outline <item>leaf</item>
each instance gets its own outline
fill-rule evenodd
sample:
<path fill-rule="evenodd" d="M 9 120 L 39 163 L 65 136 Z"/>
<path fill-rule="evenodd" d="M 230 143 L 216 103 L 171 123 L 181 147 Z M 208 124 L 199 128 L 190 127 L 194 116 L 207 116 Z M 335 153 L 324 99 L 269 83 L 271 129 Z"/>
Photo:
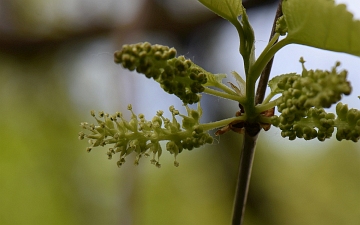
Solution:
<path fill-rule="evenodd" d="M 237 72 L 233 71 L 231 72 L 234 77 L 235 78 L 237 83 L 240 90 L 243 90 L 244 93 L 246 93 L 246 83 L 245 81 Z"/>
<path fill-rule="evenodd" d="M 240 89 L 232 83 L 230 82 L 228 82 L 233 90 L 240 96 L 246 96 L 242 93 L 241 89 Z"/>
<path fill-rule="evenodd" d="M 354 20 L 352 14 L 346 10 L 346 6 L 343 4 L 335 5 L 334 0 L 283 0 L 282 7 L 283 12 L 288 28 L 288 34 L 286 38 L 289 43 L 295 43 L 338 52 L 343 52 L 358 56 L 360 56 L 360 20 Z"/>
<path fill-rule="evenodd" d="M 225 19 L 229 20 L 230 22 L 233 21 L 237 21 L 238 16 L 242 15 L 242 0 L 199 0 L 200 4 L 201 3 L 212 11 Z"/>
<path fill-rule="evenodd" d="M 244 59 L 244 63 L 246 74 L 248 73 L 248 70 L 250 67 L 255 61 L 255 45 L 254 47 L 255 39 L 255 35 L 252 26 L 251 26 L 246 13 L 245 9 L 243 9 L 243 13 L 241 19 L 242 24 L 243 26 L 245 38 L 246 39 L 241 41 L 245 41 L 245 52 L 243 52 L 247 55 L 243 55 Z"/>
<path fill-rule="evenodd" d="M 273 78 L 268 82 L 268 86 L 270 87 L 272 93 L 275 94 L 281 93 L 286 89 L 280 88 L 279 87 L 279 83 L 284 81 L 290 77 L 295 76 L 299 76 L 295 73 L 290 73 L 288 74 L 284 74 L 276 76 Z"/>
<path fill-rule="evenodd" d="M 225 77 L 226 79 L 226 74 L 214 74 L 207 72 L 205 74 L 207 79 L 207 83 L 202 86 L 215 86 L 215 87 L 222 83 L 222 81 Z"/>

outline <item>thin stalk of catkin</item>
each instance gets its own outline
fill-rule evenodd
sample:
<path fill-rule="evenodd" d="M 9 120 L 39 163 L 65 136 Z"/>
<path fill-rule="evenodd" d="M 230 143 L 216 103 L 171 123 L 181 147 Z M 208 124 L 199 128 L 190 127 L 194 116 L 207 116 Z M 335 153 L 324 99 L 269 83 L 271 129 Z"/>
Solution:
<path fill-rule="evenodd" d="M 242 225 L 244 219 L 246 203 L 249 189 L 250 180 L 253 161 L 254 159 L 255 149 L 257 138 L 261 128 L 260 127 L 252 129 L 246 129 L 249 127 L 245 127 L 245 131 L 240 162 L 239 167 L 239 172 L 236 189 L 233 210 L 232 225 Z M 270 73 L 272 67 L 273 57 L 266 66 L 264 70 L 261 75 L 258 86 L 255 98 L 255 104 L 259 104 L 263 102 Z M 282 16 L 282 0 L 280 0 L 275 17 L 271 34 L 269 39 L 271 40 L 275 33 L 276 22 L 278 18 Z"/>

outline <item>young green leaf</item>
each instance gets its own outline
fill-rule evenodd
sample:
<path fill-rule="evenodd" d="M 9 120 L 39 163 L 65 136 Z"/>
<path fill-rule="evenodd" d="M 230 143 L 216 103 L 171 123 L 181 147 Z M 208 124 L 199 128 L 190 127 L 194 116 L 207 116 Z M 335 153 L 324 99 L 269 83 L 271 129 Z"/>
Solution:
<path fill-rule="evenodd" d="M 243 27 L 244 33 L 244 40 L 242 40 L 243 44 L 240 45 L 240 53 L 242 54 L 244 61 L 245 71 L 247 75 L 249 70 L 251 65 L 255 62 L 255 45 L 254 47 L 255 39 L 255 35 L 252 27 L 249 22 L 248 17 L 246 13 L 244 7 L 243 10 L 243 14 L 242 12 L 241 22 Z"/>
<path fill-rule="evenodd" d="M 239 90 L 243 90 L 243 93 L 246 93 L 246 81 L 235 71 L 233 71 L 231 72 L 234 78 L 235 78 L 239 88 L 241 89 Z"/>
<path fill-rule="evenodd" d="M 284 74 L 276 76 L 273 78 L 268 82 L 268 86 L 270 87 L 272 93 L 275 94 L 281 93 L 286 90 L 291 88 L 284 83 L 288 80 L 286 79 L 295 76 L 300 76 L 295 73 L 290 73 L 288 74 Z"/>
<path fill-rule="evenodd" d="M 199 0 L 200 4 L 201 3 L 212 11 L 214 12 L 225 19 L 231 21 L 229 22 L 237 21 L 238 15 L 239 17 L 242 13 L 242 0 Z"/>
<path fill-rule="evenodd" d="M 346 10 L 346 6 L 343 4 L 335 5 L 334 0 L 283 0 L 282 9 L 288 28 L 288 34 L 284 41 L 290 43 L 295 43 L 332 51 L 343 52 L 358 56 L 360 56 L 360 43 L 359 39 L 360 35 L 360 20 L 354 20 L 352 14 Z"/>
<path fill-rule="evenodd" d="M 217 87 L 222 84 L 222 81 L 225 77 L 226 79 L 226 74 L 212 74 L 208 72 L 206 73 L 205 73 L 207 80 L 207 82 L 202 86 L 212 86 Z"/>

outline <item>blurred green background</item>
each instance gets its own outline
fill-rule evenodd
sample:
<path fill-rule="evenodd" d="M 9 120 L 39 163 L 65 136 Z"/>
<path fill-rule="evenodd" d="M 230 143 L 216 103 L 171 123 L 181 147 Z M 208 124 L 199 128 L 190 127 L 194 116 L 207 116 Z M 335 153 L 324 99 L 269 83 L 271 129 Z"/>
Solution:
<path fill-rule="evenodd" d="M 128 225 L 163 224 L 182 225 L 201 224 L 214 225 L 230 223 L 232 204 L 240 152 L 241 137 L 232 133 L 217 138 L 214 145 L 183 153 L 177 158 L 181 167 L 174 167 L 172 157 L 166 153 L 161 157 L 162 169 L 156 168 L 145 159 L 136 167 L 129 160 L 120 170 L 116 165 L 116 160 L 107 161 L 106 150 L 99 148 L 87 154 L 85 150 L 87 142 L 78 140 L 79 124 L 84 121 L 93 122 L 89 113 L 91 109 L 109 112 L 126 111 L 127 103 L 133 103 L 135 113 L 143 113 L 150 117 L 159 109 L 166 110 L 169 104 L 182 105 L 177 99 L 162 92 L 158 86 L 140 76 L 133 75 L 113 63 L 112 54 L 125 43 L 147 41 L 175 46 L 178 51 L 213 72 L 225 72 L 212 65 L 211 56 L 219 53 L 211 50 L 221 40 L 217 35 L 222 27 L 229 26 L 226 22 L 209 12 L 194 0 L 106 0 L 102 1 L 84 0 L 0 0 L 0 132 L 0 225 L 25 224 L 117 224 Z M 295 225 L 342 224 L 353 225 L 360 224 L 360 151 L 358 143 L 329 141 L 323 143 L 302 141 L 288 142 L 282 140 L 280 132 L 272 127 L 271 132 L 261 134 L 257 149 L 244 225 L 285 224 Z M 204 110 L 204 122 L 220 119 L 233 115 L 237 106 L 211 97 L 204 97 L 202 105 Z M 264 27 L 266 35 L 270 32 L 272 19 L 263 18 L 255 12 L 266 12 L 273 18 L 276 8 L 276 1 L 244 1 L 252 21 L 266 21 Z M 266 43 L 267 37 L 258 41 Z M 234 68 L 226 68 L 227 73 Z"/>

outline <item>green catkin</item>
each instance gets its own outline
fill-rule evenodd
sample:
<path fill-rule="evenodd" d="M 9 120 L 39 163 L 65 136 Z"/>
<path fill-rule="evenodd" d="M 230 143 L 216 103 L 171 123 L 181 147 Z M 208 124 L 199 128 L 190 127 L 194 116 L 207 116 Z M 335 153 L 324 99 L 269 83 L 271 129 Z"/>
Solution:
<path fill-rule="evenodd" d="M 136 156 L 134 164 L 138 165 L 142 156 L 153 156 L 150 162 L 160 168 L 159 158 L 162 153 L 161 141 L 167 141 L 166 148 L 175 157 L 174 166 L 180 165 L 176 160 L 177 155 L 183 151 L 183 149 L 191 150 L 195 147 L 199 147 L 205 144 L 211 144 L 214 140 L 208 133 L 199 127 L 201 114 L 202 114 L 199 103 L 196 111 L 186 106 L 188 115 L 182 115 L 172 105 L 169 109 L 172 114 L 172 120 L 165 118 L 162 111 L 158 111 L 156 116 L 153 117 L 151 121 L 146 120 L 143 114 L 136 116 L 132 110 L 132 106 L 128 105 L 128 109 L 131 113 L 131 117 L 130 122 L 126 120 L 121 113 L 117 113 L 111 116 L 103 112 L 99 112 L 100 119 L 95 116 L 95 112 L 91 110 L 91 114 L 95 119 L 98 124 L 81 123 L 81 127 L 88 132 L 79 132 L 79 140 L 89 139 L 90 147 L 86 148 L 88 152 L 95 147 L 109 145 L 111 145 L 107 152 L 108 159 L 112 159 L 116 153 L 120 153 L 120 157 L 117 163 L 119 167 L 125 163 L 125 157 L 133 152 Z M 178 116 L 183 117 L 181 125 L 176 118 Z"/>
<path fill-rule="evenodd" d="M 181 99 L 184 104 L 192 104 L 198 102 L 200 99 L 199 93 L 204 91 L 204 84 L 207 83 L 207 78 L 204 73 L 207 72 L 195 64 L 190 60 L 182 56 L 176 57 L 176 49 L 160 45 L 152 45 L 147 42 L 129 45 L 124 45 L 121 50 L 115 52 L 114 57 L 114 61 L 130 71 L 136 70 L 136 72 L 144 74 L 148 78 L 152 78 L 159 83 L 162 88 L 167 92 L 175 95 Z"/>
<path fill-rule="evenodd" d="M 304 61 L 302 58 L 300 61 L 303 66 L 303 71 L 301 75 L 293 74 L 285 75 L 278 81 L 277 88 L 283 90 L 282 97 L 277 100 L 277 105 L 280 116 L 272 116 L 272 124 L 282 130 L 281 136 L 287 137 L 291 140 L 298 138 L 302 138 L 309 140 L 316 138 L 321 141 L 330 138 L 337 127 L 337 132 L 336 136 L 338 140 L 346 139 L 347 140 L 358 141 L 360 136 L 360 114 L 358 110 L 354 109 L 348 110 L 346 105 L 339 103 L 336 108 L 338 118 L 332 113 L 326 113 L 323 108 L 327 108 L 341 99 L 342 95 L 349 95 L 351 91 L 350 83 L 346 80 L 347 72 L 345 71 L 337 72 L 336 68 L 341 64 L 337 63 L 330 71 L 314 70 L 307 70 L 304 66 Z"/>

